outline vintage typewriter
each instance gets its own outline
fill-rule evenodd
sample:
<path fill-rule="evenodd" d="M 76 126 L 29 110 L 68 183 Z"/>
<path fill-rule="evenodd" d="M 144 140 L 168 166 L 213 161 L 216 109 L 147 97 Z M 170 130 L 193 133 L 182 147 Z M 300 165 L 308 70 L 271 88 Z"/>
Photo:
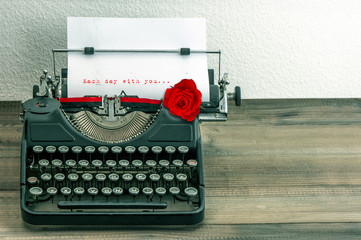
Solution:
<path fill-rule="evenodd" d="M 137 96 L 128 96 L 123 93 L 116 97 L 92 96 L 74 99 L 67 96 L 67 69 L 61 69 L 60 77 L 56 75 L 54 55 L 54 78 L 49 77 L 46 70 L 40 78 L 40 84 L 33 87 L 33 98 L 23 103 L 23 112 L 20 116 L 24 122 L 21 150 L 21 210 L 24 221 L 33 224 L 194 224 L 203 220 L 205 205 L 205 188 L 203 178 L 203 164 L 201 138 L 199 122 L 206 120 L 227 120 L 227 98 L 235 99 L 238 106 L 240 102 L 240 88 L 236 86 L 234 94 L 226 94 L 227 74 L 222 79 L 218 76 L 218 84 L 214 83 L 214 71 L 209 69 L 210 102 L 202 103 L 201 112 L 194 121 L 189 122 L 169 113 L 168 109 L 162 106 L 161 101 L 138 98 Z M 97 50 L 87 48 L 79 50 L 87 54 L 96 54 Z M 192 54 L 191 49 L 181 49 L 174 52 L 182 54 Z M 69 51 L 65 50 L 53 50 L 53 54 Z M 204 53 L 215 53 L 221 55 L 218 51 Z"/>

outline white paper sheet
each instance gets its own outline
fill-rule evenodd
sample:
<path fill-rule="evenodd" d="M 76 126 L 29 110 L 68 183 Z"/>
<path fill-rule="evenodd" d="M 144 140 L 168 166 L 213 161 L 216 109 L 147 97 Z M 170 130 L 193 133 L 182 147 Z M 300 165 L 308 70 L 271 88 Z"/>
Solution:
<path fill-rule="evenodd" d="M 106 95 L 111 96 L 118 95 L 123 91 L 128 95 L 136 95 L 141 98 L 162 99 L 166 89 L 174 85 L 184 78 L 193 79 L 202 93 L 202 102 L 209 101 L 209 89 L 206 54 L 191 54 L 187 56 L 182 56 L 176 53 L 96 53 L 92 55 L 86 55 L 84 53 L 68 52 L 68 97 L 82 97 L 88 95 Z M 196 50 L 206 50 L 206 25 L 204 19 L 126 18 L 88 18 L 68 17 L 68 49 L 82 49 L 86 47 L 93 47 L 97 49 L 142 49 L 165 50 L 185 48 Z"/>

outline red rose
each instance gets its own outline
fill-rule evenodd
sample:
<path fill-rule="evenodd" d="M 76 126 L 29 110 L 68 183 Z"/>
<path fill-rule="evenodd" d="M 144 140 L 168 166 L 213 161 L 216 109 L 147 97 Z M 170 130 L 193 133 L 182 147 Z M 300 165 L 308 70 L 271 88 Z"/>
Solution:
<path fill-rule="evenodd" d="M 197 88 L 195 82 L 191 79 L 183 79 L 172 88 L 168 88 L 166 91 L 163 102 L 163 105 L 168 108 L 171 114 L 178 116 L 189 121 L 193 121 L 200 112 L 201 98 L 202 94 Z"/>

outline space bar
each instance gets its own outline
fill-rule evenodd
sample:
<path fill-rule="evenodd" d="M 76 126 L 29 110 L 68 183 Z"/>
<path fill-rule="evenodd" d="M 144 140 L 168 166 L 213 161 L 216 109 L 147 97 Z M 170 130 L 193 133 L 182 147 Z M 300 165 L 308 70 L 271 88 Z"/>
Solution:
<path fill-rule="evenodd" d="M 108 202 L 86 201 L 59 201 L 58 204 L 58 208 L 63 209 L 163 209 L 167 208 L 167 203 L 165 202 Z"/>

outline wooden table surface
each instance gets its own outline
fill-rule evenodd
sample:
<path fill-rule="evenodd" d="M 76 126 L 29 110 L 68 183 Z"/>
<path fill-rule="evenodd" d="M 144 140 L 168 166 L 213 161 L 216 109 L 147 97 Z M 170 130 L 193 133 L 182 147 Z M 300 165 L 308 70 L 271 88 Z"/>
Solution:
<path fill-rule="evenodd" d="M 19 201 L 20 146 L 22 125 L 18 118 L 22 106 L 17 102 L 0 102 L 0 239 L 23 239 L 117 239 L 121 238 L 130 239 L 138 238 L 211 239 L 241 238 L 264 239 L 361 239 L 361 101 L 357 99 L 340 99 L 306 100 L 246 100 L 240 108 L 230 104 L 228 122 L 206 122 L 201 124 L 206 192 L 206 210 L 204 222 L 193 226 L 35 226 L 24 223 L 21 219 Z"/>

